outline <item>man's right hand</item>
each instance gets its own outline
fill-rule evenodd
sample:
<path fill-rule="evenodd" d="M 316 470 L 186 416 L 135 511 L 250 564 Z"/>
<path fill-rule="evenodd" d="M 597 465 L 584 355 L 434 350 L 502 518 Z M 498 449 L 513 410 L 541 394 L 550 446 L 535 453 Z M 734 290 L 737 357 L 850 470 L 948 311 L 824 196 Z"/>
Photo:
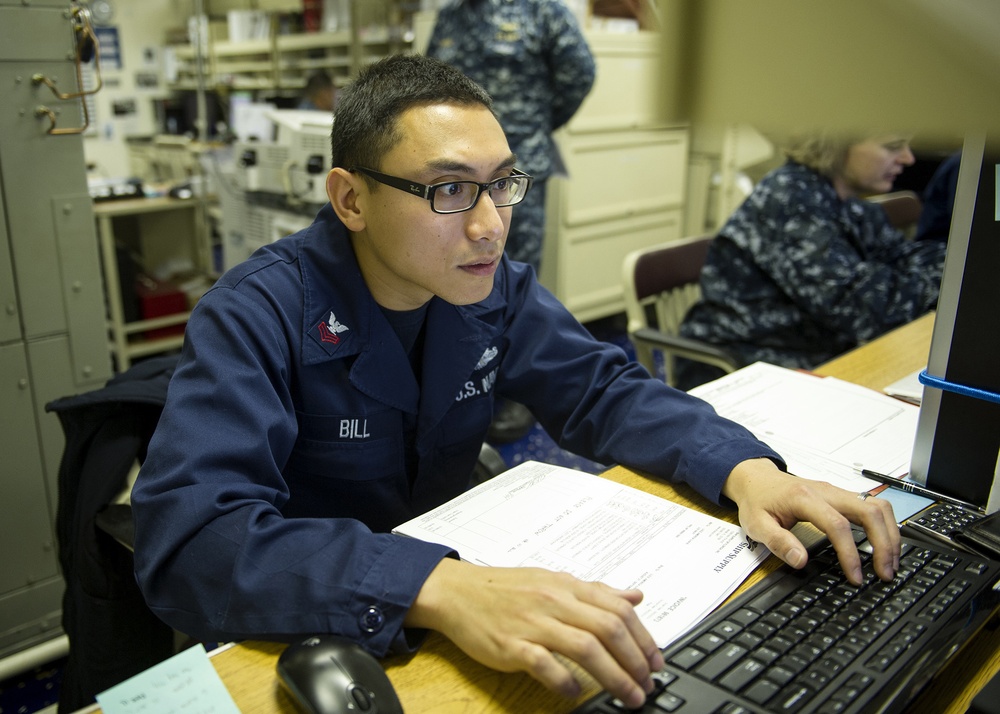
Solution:
<path fill-rule="evenodd" d="M 643 599 L 640 590 L 617 590 L 599 583 L 585 582 L 566 574 L 535 568 L 489 568 L 446 558 L 432 571 L 406 617 L 405 625 L 439 631 L 475 660 L 497 670 L 507 672 L 524 671 L 550 689 L 570 697 L 579 696 L 582 686 L 556 654 L 570 659 L 587 671 L 602 687 L 631 707 L 640 707 L 653 686 L 651 674 L 664 666 L 662 656 L 652 637 L 639 621 L 634 608 Z"/>

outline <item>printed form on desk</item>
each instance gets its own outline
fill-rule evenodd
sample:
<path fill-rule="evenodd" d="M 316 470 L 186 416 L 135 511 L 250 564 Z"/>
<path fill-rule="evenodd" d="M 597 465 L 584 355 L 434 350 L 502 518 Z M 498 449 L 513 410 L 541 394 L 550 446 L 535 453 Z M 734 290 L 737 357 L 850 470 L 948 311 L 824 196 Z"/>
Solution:
<path fill-rule="evenodd" d="M 821 377 L 800 371 L 758 362 L 690 390 L 691 394 L 708 401 L 719 414 L 741 424 L 779 453 L 786 460 L 789 472 L 804 478 L 826 481 L 854 492 L 872 490 L 881 484 L 860 475 L 861 468 L 897 477 L 908 473 L 917 426 L 919 407 L 874 390 L 831 377 Z"/>
<path fill-rule="evenodd" d="M 748 540 L 739 526 L 609 479 L 564 467 L 528 461 L 508 470 L 447 503 L 394 529 L 395 533 L 450 546 L 467 562 L 497 567 L 537 567 L 569 573 L 585 581 L 599 581 L 618 589 L 642 589 L 645 598 L 635 610 L 660 647 L 666 646 L 719 605 L 770 553 L 764 546 Z"/>

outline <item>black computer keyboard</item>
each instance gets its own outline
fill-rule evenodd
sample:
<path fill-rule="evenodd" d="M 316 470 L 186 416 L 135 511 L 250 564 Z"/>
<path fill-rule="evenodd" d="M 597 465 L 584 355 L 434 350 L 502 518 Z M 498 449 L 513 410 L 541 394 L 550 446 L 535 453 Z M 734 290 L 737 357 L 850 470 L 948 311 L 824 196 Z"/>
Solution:
<path fill-rule="evenodd" d="M 653 677 L 658 684 L 641 710 L 631 710 L 606 693 L 599 694 L 574 710 L 574 714 L 620 714 L 624 712 L 703 714 L 742 714 L 767 712 L 832 714 L 902 711 L 965 643 L 980 629 L 999 607 L 1000 563 L 940 545 L 904 539 L 900 569 L 894 581 L 885 584 L 873 572 L 869 546 L 862 533 L 856 532 L 864 568 L 864 584 L 854 587 L 845 579 L 831 546 L 825 540 L 801 572 L 785 565 L 717 610 L 664 651 L 666 667 Z"/>

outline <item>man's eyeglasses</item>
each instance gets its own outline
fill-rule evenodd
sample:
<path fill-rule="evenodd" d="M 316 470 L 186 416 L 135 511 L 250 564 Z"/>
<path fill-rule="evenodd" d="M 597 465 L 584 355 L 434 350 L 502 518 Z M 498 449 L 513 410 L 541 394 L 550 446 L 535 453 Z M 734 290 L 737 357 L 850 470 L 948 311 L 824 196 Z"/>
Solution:
<path fill-rule="evenodd" d="M 503 177 L 484 183 L 472 181 L 451 181 L 428 185 L 422 184 L 361 167 L 355 167 L 350 171 L 362 173 L 381 183 L 431 201 L 431 210 L 442 215 L 467 211 L 474 207 L 484 191 L 489 192 L 490 197 L 496 207 L 512 206 L 522 201 L 531 185 L 533 177 L 513 168 L 511 175 Z"/>

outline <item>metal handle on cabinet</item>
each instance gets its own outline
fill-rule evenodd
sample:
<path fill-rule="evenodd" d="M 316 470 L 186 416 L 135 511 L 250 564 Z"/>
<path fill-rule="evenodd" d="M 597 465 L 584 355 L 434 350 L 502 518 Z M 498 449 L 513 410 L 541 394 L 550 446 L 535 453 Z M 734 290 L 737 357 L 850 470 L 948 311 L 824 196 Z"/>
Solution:
<path fill-rule="evenodd" d="M 100 49 L 98 40 L 94 32 L 89 7 L 76 7 L 70 12 L 76 38 L 75 64 L 77 83 L 82 91 L 66 93 L 60 91 L 53 80 L 40 73 L 33 74 L 32 80 L 36 85 L 43 84 L 48 87 L 59 100 L 68 100 L 82 98 L 96 94 L 103 86 L 100 70 Z M 64 128 L 57 128 L 57 116 L 53 110 L 44 106 L 37 107 L 35 111 L 36 116 L 48 116 L 50 123 L 48 134 L 53 135 L 81 134 L 88 128 L 90 121 L 89 111 L 86 100 L 82 101 L 83 123 L 82 127 Z M 96 86 L 89 90 L 83 90 L 83 64 L 90 60 L 89 53 L 93 51 L 94 69 L 96 76 Z"/>

